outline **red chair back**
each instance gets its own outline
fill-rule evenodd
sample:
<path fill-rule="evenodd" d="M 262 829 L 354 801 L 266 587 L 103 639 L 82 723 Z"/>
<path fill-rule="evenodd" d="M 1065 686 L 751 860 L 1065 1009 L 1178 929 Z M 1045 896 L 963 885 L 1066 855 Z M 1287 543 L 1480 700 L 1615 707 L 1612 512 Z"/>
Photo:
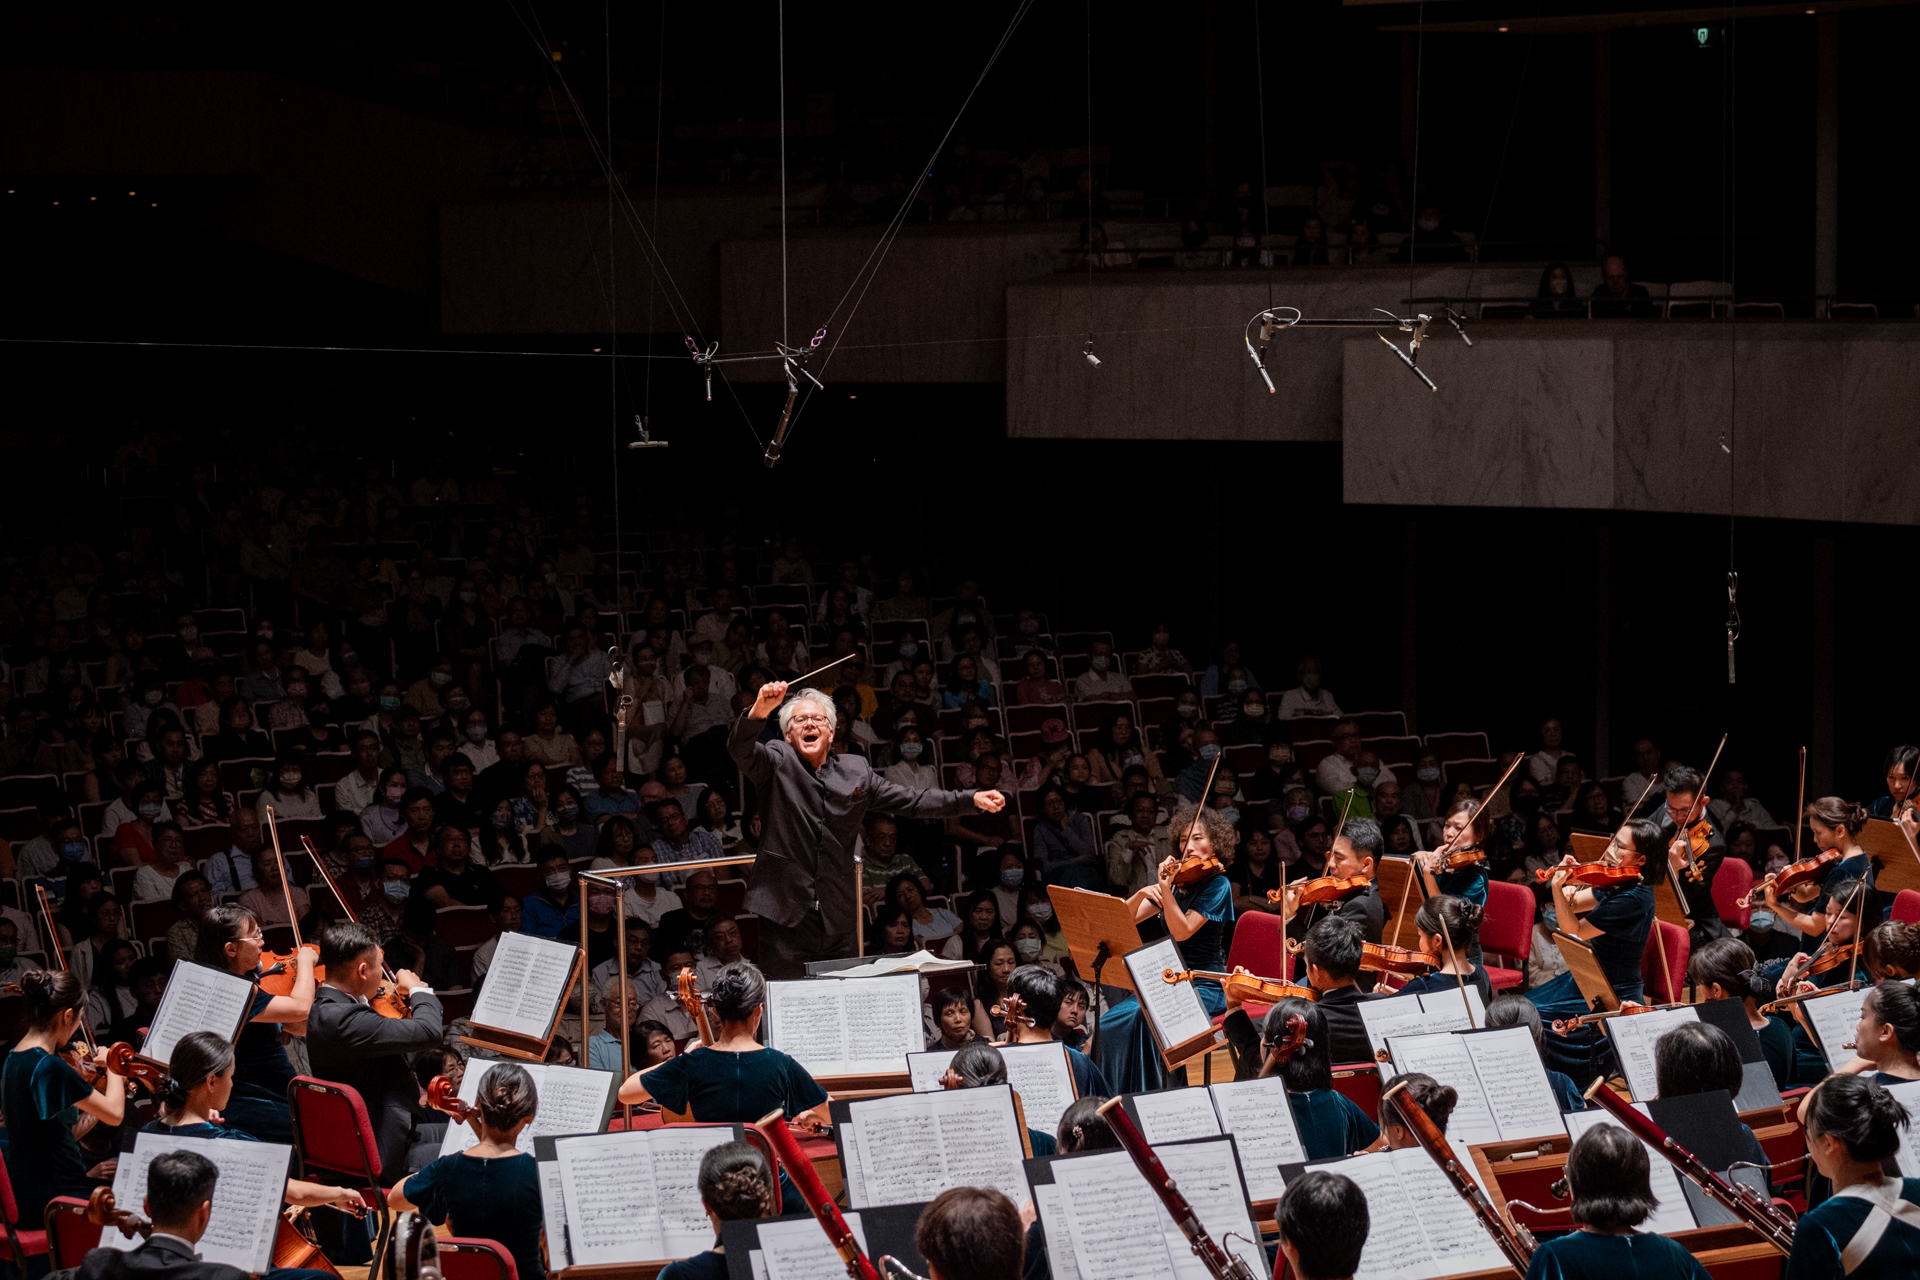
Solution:
<path fill-rule="evenodd" d="M 1489 880 L 1480 937 L 1483 953 L 1518 960 L 1518 968 L 1503 968 L 1487 963 L 1489 978 L 1495 990 L 1504 990 L 1524 984 L 1526 965 L 1532 946 L 1536 906 L 1535 896 L 1526 886 L 1503 880 Z"/>
<path fill-rule="evenodd" d="M 1715 875 L 1712 887 L 1712 899 L 1723 921 L 1729 928 L 1744 931 L 1750 924 L 1751 910 L 1743 903 L 1755 880 L 1751 866 L 1740 858 L 1728 857 L 1722 863 Z"/>
<path fill-rule="evenodd" d="M 381 1170 L 378 1142 L 362 1097 L 352 1086 L 297 1075 L 288 1087 L 295 1139 L 305 1166 L 347 1175 L 369 1186 L 378 1186 Z"/>
<path fill-rule="evenodd" d="M 1284 921 L 1280 915 L 1259 911 L 1241 913 L 1234 922 L 1234 931 L 1228 962 L 1229 972 L 1236 966 L 1243 966 L 1251 972 L 1264 977 L 1287 980 L 1290 970 L 1290 959 L 1285 948 Z"/>
<path fill-rule="evenodd" d="M 1332 1065 L 1334 1089 L 1352 1101 L 1377 1123 L 1382 1082 L 1377 1065 L 1373 1063 L 1359 1063 L 1339 1064 Z"/>
<path fill-rule="evenodd" d="M 1891 910 L 1891 919 L 1909 923 L 1920 923 L 1920 891 L 1904 889 L 1897 894 Z"/>
<path fill-rule="evenodd" d="M 50 1270 L 79 1267 L 88 1252 L 99 1246 L 103 1228 L 88 1221 L 85 1217 L 87 1202 L 73 1197 L 60 1196 L 50 1200 L 46 1208 L 45 1220 Z"/>
<path fill-rule="evenodd" d="M 436 1241 L 441 1272 L 445 1280 L 518 1280 L 516 1263 L 510 1251 L 498 1242 L 488 1238 L 442 1237 Z"/>
<path fill-rule="evenodd" d="M 1650 1002 L 1670 1003 L 1681 1000 L 1690 950 L 1690 942 L 1687 930 L 1676 924 L 1655 919 L 1641 958 L 1647 995 Z M 1665 962 L 1662 967 L 1663 949 Z"/>

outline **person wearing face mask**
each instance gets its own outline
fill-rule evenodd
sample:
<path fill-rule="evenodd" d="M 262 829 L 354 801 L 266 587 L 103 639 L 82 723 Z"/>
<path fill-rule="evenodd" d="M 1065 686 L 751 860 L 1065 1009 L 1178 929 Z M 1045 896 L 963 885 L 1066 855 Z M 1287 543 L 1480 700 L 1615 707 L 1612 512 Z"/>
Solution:
<path fill-rule="evenodd" d="M 1242 660 L 1241 648 L 1237 640 L 1229 639 L 1221 648 L 1216 662 L 1207 668 L 1199 679 L 1199 693 L 1204 697 L 1211 698 L 1225 696 L 1237 698 L 1248 688 L 1261 689 L 1263 685 L 1245 666 Z M 1241 668 L 1244 683 L 1240 689 L 1230 688 L 1229 672 L 1236 667 Z"/>
<path fill-rule="evenodd" d="M 1203 797 L 1209 778 L 1214 773 L 1214 761 L 1223 749 L 1216 731 L 1209 726 L 1196 729 L 1193 734 L 1194 754 L 1192 761 L 1180 771 L 1174 781 L 1174 790 L 1180 798 L 1189 802 L 1199 802 Z"/>
<path fill-rule="evenodd" d="M 1304 655 L 1296 667 L 1300 684 L 1282 694 L 1277 718 L 1284 720 L 1304 717 L 1339 716 L 1344 714 L 1331 692 L 1322 686 L 1322 671 L 1320 661 L 1314 655 Z"/>
<path fill-rule="evenodd" d="M 475 707 L 468 710 L 463 716 L 461 726 L 462 740 L 461 751 L 471 762 L 476 774 L 483 772 L 499 762 L 499 752 L 490 740 L 490 728 L 489 717 L 483 709 Z"/>
<path fill-rule="evenodd" d="M 1191 664 L 1179 651 L 1171 647 L 1170 627 L 1163 621 L 1156 623 L 1150 636 L 1150 647 L 1135 657 L 1133 664 L 1133 675 L 1185 673 L 1190 674 L 1192 670 Z"/>
<path fill-rule="evenodd" d="M 1278 802 L 1290 788 L 1288 779 L 1294 770 L 1294 755 L 1292 746 L 1281 737 L 1267 742 L 1264 762 L 1243 780 L 1243 793 L 1250 802 Z M 1276 734 L 1283 732 L 1275 729 Z"/>
<path fill-rule="evenodd" d="M 361 826 L 376 847 L 383 848 L 405 832 L 407 823 L 400 806 L 409 789 L 405 769 L 392 766 L 381 773 L 375 800 L 361 812 Z"/>
<path fill-rule="evenodd" d="M 542 854 L 539 865 L 542 891 L 523 900 L 521 932 L 537 937 L 559 938 L 569 928 L 577 929 L 582 907 L 570 864 L 564 852 L 550 847 Z"/>
<path fill-rule="evenodd" d="M 264 825 L 268 809 L 272 810 L 277 821 L 304 820 L 318 820 L 323 816 L 317 792 L 306 780 L 306 765 L 303 756 L 288 753 L 282 754 L 277 762 L 268 787 L 262 790 L 256 802 L 256 812 Z"/>
<path fill-rule="evenodd" d="M 116 827 L 108 855 L 115 866 L 139 866 L 156 860 L 152 834 L 155 824 L 173 820 L 163 798 L 164 790 L 159 783 L 143 779 L 134 785 L 127 798 L 133 816 Z"/>
<path fill-rule="evenodd" d="M 1132 680 L 1120 667 L 1114 656 L 1112 643 L 1104 639 L 1096 639 L 1090 645 L 1087 670 L 1074 678 L 1073 689 L 1075 699 L 1082 702 L 1128 700 L 1134 696 Z"/>
<path fill-rule="evenodd" d="M 1259 744 L 1276 735 L 1275 727 L 1268 715 L 1268 709 L 1264 693 L 1250 688 L 1242 694 L 1237 706 L 1237 714 L 1221 730 L 1221 741 L 1227 745 Z"/>

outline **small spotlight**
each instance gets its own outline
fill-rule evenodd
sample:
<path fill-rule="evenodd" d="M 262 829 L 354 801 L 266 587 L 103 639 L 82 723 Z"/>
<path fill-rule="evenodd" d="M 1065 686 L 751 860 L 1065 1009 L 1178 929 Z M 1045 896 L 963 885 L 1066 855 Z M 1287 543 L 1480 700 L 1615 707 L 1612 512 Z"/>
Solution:
<path fill-rule="evenodd" d="M 137 191 L 129 191 L 127 194 L 131 197 L 137 195 Z"/>
<path fill-rule="evenodd" d="M 1093 345 L 1093 341 L 1090 336 L 1083 351 L 1083 355 L 1090 366 L 1097 367 L 1101 364 L 1100 359 L 1094 354 Z"/>
<path fill-rule="evenodd" d="M 97 196 L 95 197 L 89 197 L 90 202 L 91 201 L 97 201 Z"/>
<path fill-rule="evenodd" d="M 1505 26 L 1498 27 L 1498 32 L 1504 33 L 1509 31 L 1509 28 Z"/>

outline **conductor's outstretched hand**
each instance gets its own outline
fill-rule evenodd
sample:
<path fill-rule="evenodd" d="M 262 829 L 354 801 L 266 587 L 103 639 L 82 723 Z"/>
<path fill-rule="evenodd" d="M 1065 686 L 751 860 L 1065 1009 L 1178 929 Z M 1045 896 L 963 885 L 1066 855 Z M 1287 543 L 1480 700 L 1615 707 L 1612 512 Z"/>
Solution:
<path fill-rule="evenodd" d="M 749 715 L 751 719 L 764 720 L 782 704 L 789 686 L 784 681 L 769 681 L 761 686 Z"/>
<path fill-rule="evenodd" d="M 1007 802 L 1005 796 L 997 790 L 984 790 L 974 792 L 973 800 L 977 809 L 990 813 L 996 813 L 1002 810 Z"/>

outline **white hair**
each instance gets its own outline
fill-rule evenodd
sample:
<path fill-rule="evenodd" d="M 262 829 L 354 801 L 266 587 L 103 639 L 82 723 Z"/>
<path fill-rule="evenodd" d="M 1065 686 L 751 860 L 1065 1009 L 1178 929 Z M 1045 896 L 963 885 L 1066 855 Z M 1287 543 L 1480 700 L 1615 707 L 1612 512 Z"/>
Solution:
<path fill-rule="evenodd" d="M 790 722 L 796 708 L 804 701 L 811 701 L 821 705 L 826 715 L 830 729 L 837 729 L 837 709 L 831 697 L 819 689 L 810 687 L 800 691 L 788 699 L 779 710 L 778 717 L 779 727 L 783 738 L 788 731 Z"/>

